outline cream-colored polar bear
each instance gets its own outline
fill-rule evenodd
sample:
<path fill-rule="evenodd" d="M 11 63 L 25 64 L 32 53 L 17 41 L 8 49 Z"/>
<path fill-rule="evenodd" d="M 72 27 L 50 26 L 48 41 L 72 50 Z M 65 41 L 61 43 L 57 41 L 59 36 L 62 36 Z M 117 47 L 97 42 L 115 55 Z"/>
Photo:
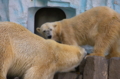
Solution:
<path fill-rule="evenodd" d="M 77 66 L 78 66 L 85 55 L 86 53 L 84 49 L 76 46 L 72 46 L 60 44 L 52 40 L 46 40 L 32 33 L 22 26 L 18 24 L 10 22 L 0 22 L 0 79 L 6 79 L 6 76 L 15 76 L 22 77 L 22 79 L 53 79 L 54 74 L 57 72 L 65 72 L 75 68 Z"/>
<path fill-rule="evenodd" d="M 50 38 L 54 40 L 59 41 L 65 44 L 74 45 L 86 45 L 86 44 L 94 46 L 93 54 L 92 52 L 90 55 L 104 56 L 106 51 L 110 52 L 109 53 L 107 57 L 108 58 L 115 57 L 119 57 L 120 55 L 120 15 L 118 13 L 111 9 L 107 7 L 101 6 L 103 7 L 96 7 L 89 10 L 74 17 L 69 19 L 65 19 L 61 21 L 59 21 L 48 23 L 43 24 L 42 26 L 37 28 L 37 31 L 41 33 L 45 38 Z"/>

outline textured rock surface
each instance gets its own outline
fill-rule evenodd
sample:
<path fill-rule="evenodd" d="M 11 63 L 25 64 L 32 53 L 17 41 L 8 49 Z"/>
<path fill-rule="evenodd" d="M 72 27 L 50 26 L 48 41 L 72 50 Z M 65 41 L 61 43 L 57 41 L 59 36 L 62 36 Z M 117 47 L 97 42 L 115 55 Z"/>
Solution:
<path fill-rule="evenodd" d="M 81 63 L 78 68 L 80 69 L 78 69 L 79 73 L 83 75 L 84 70 L 86 63 L 86 59 L 83 59 Z"/>
<path fill-rule="evenodd" d="M 109 79 L 120 79 L 120 58 L 116 57 L 114 57 L 110 59 L 109 64 Z"/>
<path fill-rule="evenodd" d="M 83 79 L 82 76 L 83 75 L 79 75 L 77 79 Z"/>
<path fill-rule="evenodd" d="M 108 77 L 108 64 L 107 60 L 103 57 L 93 56 L 95 57 L 90 56 L 92 57 L 87 57 L 86 62 L 86 64 L 84 68 L 83 78 L 86 79 L 107 79 Z"/>
<path fill-rule="evenodd" d="M 60 73 L 56 74 L 56 75 L 54 79 L 76 79 L 77 78 L 77 74 L 75 73 Z"/>

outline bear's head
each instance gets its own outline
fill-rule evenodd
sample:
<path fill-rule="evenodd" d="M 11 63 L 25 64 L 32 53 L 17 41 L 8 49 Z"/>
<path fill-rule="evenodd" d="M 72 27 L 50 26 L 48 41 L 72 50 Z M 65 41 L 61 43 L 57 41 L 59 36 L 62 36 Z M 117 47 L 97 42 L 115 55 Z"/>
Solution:
<path fill-rule="evenodd" d="M 42 26 L 41 24 L 41 27 L 36 28 L 37 32 L 38 32 L 46 39 L 52 39 L 56 41 L 59 41 L 59 37 L 58 39 L 60 33 L 60 29 L 59 24 L 58 22 L 52 22 L 48 23 L 44 23 Z"/>
<path fill-rule="evenodd" d="M 59 65 L 56 66 L 62 69 L 59 70 L 59 72 L 69 72 L 69 71 L 75 71 L 75 69 L 78 65 L 80 65 L 81 62 L 86 56 L 87 54 L 86 50 L 84 48 L 76 46 L 75 48 L 71 48 L 71 49 L 69 48 L 69 51 L 67 53 L 64 52 L 64 54 L 63 55 L 59 55 L 61 58 L 64 59 L 64 61 L 60 61 Z M 60 67 L 62 64 L 63 68 L 62 67 Z M 64 56 L 68 56 L 64 58 Z M 63 56 L 63 55 L 65 55 Z M 58 57 L 57 57 L 59 59 Z M 69 63 L 71 63 L 69 64 Z M 65 47 L 64 48 L 65 48 Z"/>

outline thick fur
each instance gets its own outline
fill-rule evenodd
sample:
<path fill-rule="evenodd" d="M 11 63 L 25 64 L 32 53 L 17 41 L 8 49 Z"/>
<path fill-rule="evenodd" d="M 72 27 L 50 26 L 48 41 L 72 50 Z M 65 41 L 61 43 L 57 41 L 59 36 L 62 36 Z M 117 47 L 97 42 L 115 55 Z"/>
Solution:
<path fill-rule="evenodd" d="M 52 40 L 46 40 L 32 33 L 22 26 L 18 24 L 10 22 L 0 22 L 0 79 L 6 79 L 6 76 L 15 76 L 22 77 L 22 79 L 53 79 L 54 74 L 57 72 L 66 72 L 73 69 L 77 66 L 79 65 L 86 53 L 86 51 L 82 48 L 80 48 L 76 46 L 72 46 L 60 44 Z"/>
<path fill-rule="evenodd" d="M 89 10 L 79 15 L 69 19 L 65 19 L 61 21 L 56 22 L 48 23 L 43 24 L 40 28 L 38 26 L 37 31 L 44 35 L 47 39 L 49 33 L 49 37 L 50 35 L 52 40 L 60 41 L 65 44 L 74 45 L 86 45 L 86 44 L 94 46 L 94 48 L 93 53 L 89 54 L 92 56 L 96 55 L 97 56 L 105 56 L 105 53 L 108 52 L 110 53 L 105 57 L 109 58 L 114 57 L 119 57 L 120 55 L 120 15 L 118 13 L 111 9 L 107 7 L 101 6 L 103 7 L 96 7 Z M 51 32 L 50 29 L 51 29 L 52 29 Z"/>

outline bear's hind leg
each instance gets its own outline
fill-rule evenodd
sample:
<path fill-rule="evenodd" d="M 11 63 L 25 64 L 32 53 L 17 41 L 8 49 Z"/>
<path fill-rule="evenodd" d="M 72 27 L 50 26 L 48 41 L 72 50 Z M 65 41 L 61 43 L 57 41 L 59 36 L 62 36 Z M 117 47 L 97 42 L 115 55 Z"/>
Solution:
<path fill-rule="evenodd" d="M 0 79 L 7 79 L 7 66 L 4 65 L 7 64 L 4 60 L 3 58 L 5 58 L 0 56 Z"/>
<path fill-rule="evenodd" d="M 3 60 L 1 56 L 0 57 L 0 79 L 6 79 L 6 73 L 4 73 L 3 62 Z"/>
<path fill-rule="evenodd" d="M 7 47 L 2 46 L 2 49 L 0 46 L 0 79 L 7 79 L 7 74 L 11 64 L 12 64 L 13 56 L 14 56 L 10 45 L 5 46 Z"/>

